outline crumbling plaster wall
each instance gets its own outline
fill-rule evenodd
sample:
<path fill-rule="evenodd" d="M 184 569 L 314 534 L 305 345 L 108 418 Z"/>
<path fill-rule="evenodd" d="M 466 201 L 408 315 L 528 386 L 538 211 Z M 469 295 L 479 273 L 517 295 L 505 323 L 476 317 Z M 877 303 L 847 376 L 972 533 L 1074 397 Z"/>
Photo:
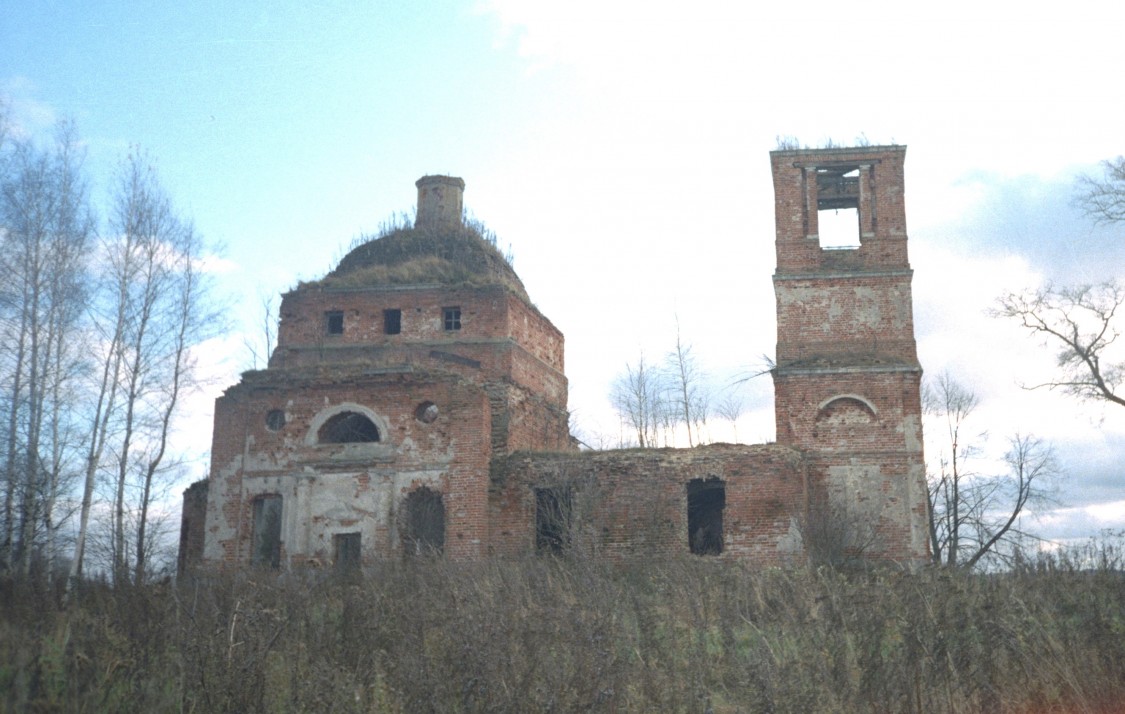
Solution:
<path fill-rule="evenodd" d="M 825 494 L 831 508 L 828 514 L 860 531 L 864 541 L 862 554 L 865 558 L 908 564 L 927 562 L 929 545 L 927 499 L 924 466 L 913 459 L 879 455 L 856 455 L 840 459 L 809 457 L 808 464 L 810 495 Z"/>
<path fill-rule="evenodd" d="M 778 335 L 778 352 L 790 359 L 799 360 L 817 357 L 878 355 L 883 360 L 895 359 L 901 362 L 916 362 L 910 283 L 892 275 L 854 275 L 842 280 L 829 276 L 801 279 L 787 279 L 776 291 L 778 321 L 787 328 Z"/>
<path fill-rule="evenodd" d="M 399 547 L 395 516 L 406 494 L 422 485 L 449 496 L 456 505 L 448 510 L 448 552 L 455 554 L 476 554 L 483 546 L 484 514 L 487 508 L 488 433 L 491 417 L 488 397 L 479 387 L 451 375 L 375 374 L 336 375 L 332 380 L 283 372 L 255 374 L 217 400 L 204 559 L 216 563 L 246 562 L 250 557 L 253 499 L 274 493 L 284 498 L 282 531 L 283 559 L 290 563 L 330 561 L 332 534 L 360 531 L 365 552 L 396 553 Z M 371 415 L 383 437 L 376 443 L 318 444 L 316 430 L 328 415 L 347 410 Z M 424 403 L 438 405 L 438 417 L 430 424 L 418 419 L 418 407 Z M 274 431 L 267 423 L 266 415 L 275 409 L 285 412 L 285 425 Z"/>

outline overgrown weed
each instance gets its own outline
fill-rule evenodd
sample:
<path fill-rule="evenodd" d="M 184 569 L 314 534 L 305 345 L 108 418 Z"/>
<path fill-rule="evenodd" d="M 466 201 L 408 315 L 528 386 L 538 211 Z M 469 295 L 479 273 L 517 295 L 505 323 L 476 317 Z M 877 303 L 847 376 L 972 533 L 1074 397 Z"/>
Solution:
<path fill-rule="evenodd" d="M 460 563 L 426 558 L 370 565 L 359 578 L 338 579 L 320 572 L 199 574 L 175 584 L 115 589 L 96 584 L 81 588 L 67 608 L 20 583 L 0 583 L 0 689 L 4 710 L 79 711 L 590 712 L 1116 712 L 1125 698 L 1125 577 L 1112 554 L 1055 554 L 996 575 L 932 569 L 914 573 L 883 568 L 844 572 L 827 568 L 759 569 L 718 559 L 695 558 L 624 564 L 554 557 Z"/>

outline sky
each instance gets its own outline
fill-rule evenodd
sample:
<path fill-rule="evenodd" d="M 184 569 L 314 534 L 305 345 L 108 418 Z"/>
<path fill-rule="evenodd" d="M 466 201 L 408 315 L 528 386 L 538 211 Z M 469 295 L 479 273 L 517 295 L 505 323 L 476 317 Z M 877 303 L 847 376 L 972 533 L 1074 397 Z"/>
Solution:
<path fill-rule="evenodd" d="M 987 314 L 999 295 L 1044 283 L 1081 284 L 1118 277 L 1125 262 L 1125 226 L 1097 227 L 1072 206 L 1075 177 L 1122 153 L 1120 71 L 1125 65 L 1125 7 L 1103 1 L 1039 7 L 1004 3 L 811 2 L 760 8 L 744 1 L 661 2 L 469 0 L 401 2 L 227 2 L 159 3 L 6 1 L 0 5 L 0 92 L 19 134 L 45 140 L 57 120 L 73 118 L 84 140 L 94 199 L 104 210 L 114 170 L 132 145 L 148 150 L 174 203 L 217 250 L 211 264 L 218 298 L 229 304 L 230 331 L 199 352 L 208 382 L 190 401 L 178 435 L 181 448 L 197 457 L 189 481 L 205 476 L 213 400 L 252 364 L 245 342 L 259 338 L 262 300 L 329 271 L 354 239 L 415 206 L 415 179 L 431 173 L 464 177 L 466 209 L 496 232 L 535 303 L 565 334 L 571 408 L 577 433 L 588 443 L 613 443 L 622 433 L 606 396 L 627 361 L 662 359 L 681 331 L 717 391 L 737 393 L 747 404 L 736 437 L 751 444 L 775 438 L 769 376 L 739 381 L 761 370 L 775 346 L 773 201 L 768 152 L 785 136 L 809 146 L 860 142 L 906 144 L 907 213 L 919 356 L 928 377 L 946 372 L 978 393 L 981 404 L 968 426 L 984 449 L 980 470 L 993 469 L 1010 433 L 1035 434 L 1053 445 L 1065 476 L 1059 491 L 1063 502 L 1023 524 L 1048 538 L 1073 539 L 1125 528 L 1125 410 L 1025 388 L 1051 375 L 1053 354 L 1018 328 Z M 713 419 L 711 439 L 733 441 L 735 430 Z M 939 450 L 934 428 L 927 433 L 929 459 Z"/>

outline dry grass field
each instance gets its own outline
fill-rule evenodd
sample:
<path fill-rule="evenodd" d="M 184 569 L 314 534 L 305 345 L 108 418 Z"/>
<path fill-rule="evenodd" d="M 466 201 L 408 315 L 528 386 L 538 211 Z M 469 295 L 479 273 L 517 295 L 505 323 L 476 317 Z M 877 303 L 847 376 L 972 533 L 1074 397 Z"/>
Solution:
<path fill-rule="evenodd" d="M 346 578 L 321 572 L 198 575 L 180 582 L 122 588 L 87 583 L 65 608 L 53 591 L 24 582 L 0 583 L 0 705 L 5 711 L 74 712 L 615 712 L 848 712 L 1089 712 L 1125 712 L 1125 574 L 1120 551 L 1105 546 L 1043 558 L 1003 573 L 792 568 L 761 570 L 704 557 L 626 565 L 552 558 L 462 564 L 428 559 L 380 564 Z"/>

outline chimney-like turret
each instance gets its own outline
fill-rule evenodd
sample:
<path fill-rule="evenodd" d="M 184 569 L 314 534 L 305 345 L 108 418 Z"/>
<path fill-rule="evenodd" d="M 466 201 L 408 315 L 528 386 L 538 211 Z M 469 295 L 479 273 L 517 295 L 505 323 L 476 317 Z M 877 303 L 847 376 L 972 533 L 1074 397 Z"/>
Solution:
<path fill-rule="evenodd" d="M 435 175 L 421 177 L 415 184 L 418 189 L 416 227 L 425 228 L 455 228 L 461 226 L 462 218 L 463 194 L 465 183 L 461 178 Z"/>

